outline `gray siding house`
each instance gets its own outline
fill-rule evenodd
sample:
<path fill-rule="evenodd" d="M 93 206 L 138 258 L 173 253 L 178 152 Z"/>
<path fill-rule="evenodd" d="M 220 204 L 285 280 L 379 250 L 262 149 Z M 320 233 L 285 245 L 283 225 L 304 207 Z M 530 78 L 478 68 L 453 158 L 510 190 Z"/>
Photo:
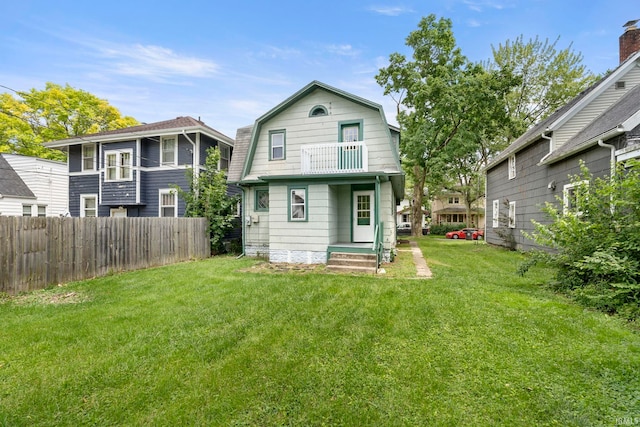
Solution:
<path fill-rule="evenodd" d="M 383 110 L 380 105 L 314 80 L 309 84 L 256 120 L 254 125 L 239 129 L 236 138 L 236 150 L 229 172 L 229 182 L 239 185 L 243 194 L 243 250 L 248 256 L 263 256 L 274 262 L 316 264 L 331 261 L 332 255 L 355 254 L 377 258 L 377 262 L 389 260 L 396 243 L 396 206 L 404 196 L 404 176 L 399 159 L 399 130 L 387 124 Z"/>
<path fill-rule="evenodd" d="M 100 216 L 149 217 L 184 217 L 185 203 L 175 192 L 174 184 L 188 191 L 186 170 L 191 167 L 196 173 L 204 167 L 208 147 L 218 146 L 221 152 L 220 169 L 228 169 L 235 141 L 192 117 L 179 117 L 175 119 L 109 131 L 46 143 L 47 147 L 66 150 L 68 154 L 69 194 L 69 213 L 75 217 Z M 238 192 L 234 187 L 229 192 Z"/>
<path fill-rule="evenodd" d="M 545 203 L 570 204 L 572 190 L 571 177 L 580 174 L 580 162 L 584 163 L 595 177 L 610 176 L 617 162 L 640 157 L 640 30 L 631 22 L 626 31 L 620 38 L 620 65 L 614 70 L 518 138 L 486 167 L 486 223 L 485 238 L 487 242 L 523 250 L 535 248 L 536 244 L 522 233 L 534 231 L 533 220 L 543 223 L 549 222 L 541 209 Z"/>

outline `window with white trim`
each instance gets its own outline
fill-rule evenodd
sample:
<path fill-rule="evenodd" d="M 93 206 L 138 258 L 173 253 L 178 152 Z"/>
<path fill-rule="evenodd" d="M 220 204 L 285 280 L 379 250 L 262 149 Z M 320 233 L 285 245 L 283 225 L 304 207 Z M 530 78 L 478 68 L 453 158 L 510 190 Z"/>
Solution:
<path fill-rule="evenodd" d="M 82 171 L 94 171 L 96 162 L 96 149 L 95 144 L 83 144 L 82 147 Z"/>
<path fill-rule="evenodd" d="M 80 217 L 97 217 L 97 209 L 98 205 L 97 200 L 97 195 L 93 194 L 89 195 L 80 195 Z"/>
<path fill-rule="evenodd" d="M 46 206 L 44 205 L 38 205 L 37 208 L 37 216 L 40 217 L 46 217 Z"/>
<path fill-rule="evenodd" d="M 509 201 L 509 207 L 508 226 L 510 228 L 516 228 L 516 203 L 515 201 L 511 201 L 510 203 Z"/>
<path fill-rule="evenodd" d="M 285 145 L 286 137 L 284 129 L 277 131 L 270 131 L 269 134 L 270 160 L 284 160 L 286 156 L 285 155 Z"/>
<path fill-rule="evenodd" d="M 459 204 L 460 202 L 460 198 L 457 196 L 452 196 L 448 198 L 448 203 L 451 204 Z"/>
<path fill-rule="evenodd" d="M 177 198 L 176 191 L 171 189 L 160 189 L 159 192 L 159 217 L 177 217 L 178 210 L 177 207 Z"/>
<path fill-rule="evenodd" d="M 132 157 L 132 149 L 127 150 L 109 151 L 105 151 L 105 181 L 132 180 L 132 165 L 131 161 Z"/>
<path fill-rule="evenodd" d="M 567 184 L 563 186 L 563 213 L 566 214 L 573 211 L 576 215 L 581 215 L 583 212 L 580 205 L 586 196 L 587 188 L 589 184 L 589 180 L 583 180 L 578 182 Z"/>
<path fill-rule="evenodd" d="M 23 205 L 23 212 L 22 216 L 25 217 L 31 217 L 32 215 L 32 205 Z"/>
<path fill-rule="evenodd" d="M 177 137 L 175 136 L 166 136 L 161 138 L 161 151 L 160 155 L 161 157 L 160 161 L 161 165 L 175 165 L 177 161 L 177 148 L 178 150 Z"/>
<path fill-rule="evenodd" d="M 500 203 L 499 200 L 493 200 L 492 224 L 492 228 L 496 228 L 500 226 L 499 221 L 499 207 Z"/>
<path fill-rule="evenodd" d="M 509 156 L 508 161 L 508 178 L 513 180 L 516 176 L 516 155 L 514 154 Z"/>
<path fill-rule="evenodd" d="M 306 221 L 308 213 L 307 208 L 307 188 L 289 188 L 289 221 Z"/>

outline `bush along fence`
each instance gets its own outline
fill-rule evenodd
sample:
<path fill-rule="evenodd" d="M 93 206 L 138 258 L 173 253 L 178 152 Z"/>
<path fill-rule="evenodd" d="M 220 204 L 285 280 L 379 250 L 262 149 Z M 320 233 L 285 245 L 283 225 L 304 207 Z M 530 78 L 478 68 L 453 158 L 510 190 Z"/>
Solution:
<path fill-rule="evenodd" d="M 140 269 L 210 256 L 210 249 L 207 220 L 203 218 L 58 218 L 0 217 L 0 293 L 14 294 L 43 288 L 52 285 L 85 279 L 120 271 Z"/>

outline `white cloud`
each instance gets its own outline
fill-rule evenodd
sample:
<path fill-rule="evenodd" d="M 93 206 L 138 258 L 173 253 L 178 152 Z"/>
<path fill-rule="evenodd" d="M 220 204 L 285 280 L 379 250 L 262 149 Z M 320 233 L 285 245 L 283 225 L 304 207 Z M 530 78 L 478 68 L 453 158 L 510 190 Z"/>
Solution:
<path fill-rule="evenodd" d="M 179 54 L 170 49 L 159 46 L 151 45 L 134 44 L 130 45 L 106 46 L 98 48 L 101 55 L 105 57 L 116 61 L 114 71 L 119 74 L 134 76 L 155 77 L 169 77 L 173 76 L 192 77 L 208 77 L 216 73 L 220 67 L 215 63 L 207 59 L 188 56 Z"/>
<path fill-rule="evenodd" d="M 344 44 L 338 45 L 332 44 L 334 45 L 328 45 L 324 47 L 330 53 L 339 55 L 344 56 L 356 56 L 360 54 L 360 52 L 356 50 L 349 44 Z"/>
<path fill-rule="evenodd" d="M 400 6 L 381 6 L 376 5 L 368 7 L 368 10 L 382 15 L 391 16 L 398 16 L 402 14 L 408 13 L 412 13 L 413 11 L 412 9 Z"/>
<path fill-rule="evenodd" d="M 507 1 L 503 3 L 498 1 L 488 0 L 464 0 L 463 2 L 469 9 L 477 12 L 481 12 L 486 9 L 502 10 L 513 6 Z"/>
<path fill-rule="evenodd" d="M 260 57 L 264 57 L 272 59 L 281 59 L 285 60 L 301 56 L 301 51 L 297 49 L 293 48 L 271 46 L 267 46 L 257 55 Z"/>
<path fill-rule="evenodd" d="M 467 22 L 468 26 L 473 28 L 480 27 L 482 24 L 478 21 L 474 19 L 469 19 Z"/>

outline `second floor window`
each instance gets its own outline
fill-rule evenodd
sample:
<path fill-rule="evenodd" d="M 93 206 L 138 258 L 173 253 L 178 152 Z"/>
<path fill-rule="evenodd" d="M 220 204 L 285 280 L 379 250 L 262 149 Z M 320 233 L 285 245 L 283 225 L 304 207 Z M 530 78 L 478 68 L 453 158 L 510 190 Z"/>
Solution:
<path fill-rule="evenodd" d="M 508 157 L 508 178 L 513 180 L 516 176 L 516 158 L 515 154 Z"/>
<path fill-rule="evenodd" d="M 352 121 L 339 122 L 339 142 L 354 142 L 363 140 L 362 127 L 362 120 L 356 120 Z"/>
<path fill-rule="evenodd" d="M 132 154 L 131 150 L 126 151 L 111 151 L 105 153 L 105 181 L 131 180 L 132 178 L 131 166 L 132 166 L 131 160 Z"/>
<path fill-rule="evenodd" d="M 270 156 L 270 160 L 285 160 L 285 131 L 271 131 L 269 134 Z"/>
<path fill-rule="evenodd" d="M 220 170 L 228 170 L 230 159 L 230 147 L 229 147 L 225 145 L 219 145 L 220 154 L 219 167 Z"/>
<path fill-rule="evenodd" d="M 86 144 L 82 146 L 82 171 L 91 171 L 95 170 L 95 157 L 96 149 L 94 144 Z"/>
<path fill-rule="evenodd" d="M 161 165 L 175 165 L 177 157 L 177 140 L 175 136 L 170 137 L 163 137 L 161 140 Z"/>
<path fill-rule="evenodd" d="M 457 196 L 453 196 L 448 198 L 448 203 L 451 204 L 459 204 L 460 202 L 460 198 Z"/>

